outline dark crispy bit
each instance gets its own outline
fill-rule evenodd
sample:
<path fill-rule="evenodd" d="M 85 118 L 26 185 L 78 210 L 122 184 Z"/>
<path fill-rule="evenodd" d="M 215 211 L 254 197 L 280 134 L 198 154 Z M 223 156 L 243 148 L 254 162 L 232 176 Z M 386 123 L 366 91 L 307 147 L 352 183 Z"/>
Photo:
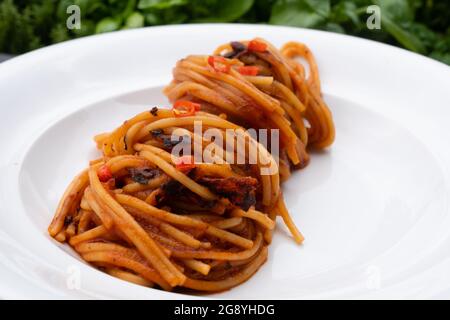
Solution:
<path fill-rule="evenodd" d="M 129 168 L 128 170 L 131 176 L 132 180 L 141 184 L 148 184 L 149 181 L 154 178 L 158 176 L 159 176 L 159 170 L 148 167 L 142 167 L 140 168 Z"/>
<path fill-rule="evenodd" d="M 212 208 L 216 205 L 214 201 L 207 201 L 203 199 L 188 189 L 186 187 L 176 180 L 169 180 L 160 187 L 160 191 L 157 198 L 158 204 L 162 204 L 163 203 L 167 204 L 171 204 L 174 200 L 188 203 L 204 208 Z M 187 176 L 190 176 L 189 172 Z"/>
<path fill-rule="evenodd" d="M 71 215 L 67 216 L 66 216 L 64 220 L 64 226 L 67 226 L 71 224 L 73 220 L 73 216 L 69 216 Z"/>
<path fill-rule="evenodd" d="M 157 189 L 157 191 L 155 197 L 156 204 L 160 204 L 164 199 L 164 196 L 161 190 L 162 189 Z"/>
<path fill-rule="evenodd" d="M 235 58 L 238 55 L 233 51 L 229 51 L 231 52 L 228 52 L 224 54 L 223 55 L 224 58 L 231 59 Z"/>
<path fill-rule="evenodd" d="M 169 148 L 173 146 L 171 138 L 169 135 L 161 135 L 157 138 L 163 139 L 162 140 L 164 147 Z"/>
<path fill-rule="evenodd" d="M 204 184 L 214 192 L 224 197 L 229 199 L 231 203 L 242 208 L 244 210 L 248 210 L 252 206 L 256 204 L 255 192 L 258 185 L 258 181 L 254 178 L 250 177 L 234 178 L 236 177 L 222 178 L 215 178 L 201 177 L 200 182 Z"/>
<path fill-rule="evenodd" d="M 161 188 L 163 192 L 166 197 L 172 197 L 179 196 L 181 195 L 184 188 L 184 186 L 176 180 L 171 180 L 163 184 Z"/>
<path fill-rule="evenodd" d="M 169 148 L 173 147 L 178 144 L 182 142 L 184 138 L 182 136 L 174 137 L 165 134 L 161 134 L 157 137 L 162 140 L 164 147 Z M 179 139 L 176 139 L 177 138 Z"/>
<path fill-rule="evenodd" d="M 150 112 L 153 116 L 157 116 L 158 112 L 158 108 L 157 107 L 153 107 Z"/>
<path fill-rule="evenodd" d="M 155 198 L 158 204 L 162 204 L 162 203 L 170 201 L 171 198 L 179 198 L 184 195 L 186 190 L 183 185 L 176 180 L 170 180 L 163 184 L 162 184 Z"/>
<path fill-rule="evenodd" d="M 154 129 L 156 130 L 151 130 L 150 132 L 154 137 L 158 137 L 163 134 L 163 130 L 161 129 Z"/>
<path fill-rule="evenodd" d="M 182 142 L 189 143 L 190 143 L 190 137 L 188 136 L 184 136 L 172 137 L 171 135 L 165 134 L 164 135 L 164 131 L 160 129 L 155 129 L 157 130 L 151 130 L 150 132 L 152 135 L 154 137 L 161 140 L 165 148 L 170 148 Z"/>
<path fill-rule="evenodd" d="M 234 51 L 229 52 L 224 55 L 225 58 L 230 58 L 228 59 L 236 58 L 242 53 L 246 51 L 246 46 L 240 42 L 234 41 L 230 43 L 230 44 L 233 50 Z"/>
<path fill-rule="evenodd" d="M 230 44 L 232 48 L 235 52 L 241 52 L 246 50 L 247 49 L 245 45 L 243 43 L 236 41 L 232 41 Z"/>

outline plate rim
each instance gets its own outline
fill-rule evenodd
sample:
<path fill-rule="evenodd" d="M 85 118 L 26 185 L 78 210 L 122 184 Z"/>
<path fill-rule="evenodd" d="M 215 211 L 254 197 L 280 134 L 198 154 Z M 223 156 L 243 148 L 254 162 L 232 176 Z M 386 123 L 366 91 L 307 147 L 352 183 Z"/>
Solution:
<path fill-rule="evenodd" d="M 371 40 L 359 38 L 353 36 L 338 34 L 317 30 L 306 29 L 283 26 L 260 25 L 244 24 L 187 24 L 183 25 L 158 26 L 132 30 L 127 30 L 105 34 L 97 35 L 73 40 L 39 49 L 15 58 L 1 64 L 0 65 L 0 75 L 2 72 L 9 72 L 24 62 L 46 54 L 50 51 L 55 50 L 61 50 L 73 46 L 77 46 L 80 42 L 93 41 L 99 37 L 106 38 L 110 38 L 117 37 L 119 34 L 123 36 L 127 33 L 150 32 L 147 30 L 170 29 L 176 29 L 192 27 L 198 28 L 202 28 L 210 26 L 218 27 L 237 26 L 245 28 L 255 28 L 256 31 L 259 27 L 274 29 L 293 29 L 301 33 L 302 32 L 332 35 L 334 37 L 340 37 L 351 38 L 352 41 L 368 43 L 372 46 L 372 45 L 385 47 L 403 54 L 407 54 L 416 58 L 428 63 L 432 63 L 436 66 L 447 67 L 447 74 L 450 75 L 450 68 L 446 65 L 440 62 L 424 56 L 390 45 L 381 43 Z M 68 116 L 70 113 L 79 111 L 79 109 L 87 106 L 85 105 L 64 114 L 64 117 Z M 0 140 L 0 147 L 2 144 Z"/>

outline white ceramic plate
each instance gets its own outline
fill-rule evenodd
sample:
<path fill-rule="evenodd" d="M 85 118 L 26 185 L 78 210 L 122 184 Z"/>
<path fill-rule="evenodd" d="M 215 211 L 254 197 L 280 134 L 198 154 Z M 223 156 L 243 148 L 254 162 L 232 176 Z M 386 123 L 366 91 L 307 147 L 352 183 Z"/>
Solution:
<path fill-rule="evenodd" d="M 310 166 L 294 175 L 284 186 L 287 204 L 295 221 L 306 236 L 306 242 L 300 248 L 291 240 L 283 225 L 279 224 L 268 262 L 246 283 L 229 291 L 208 297 L 241 299 L 338 298 L 411 298 L 450 297 L 450 220 L 449 212 L 450 144 L 450 67 L 397 48 L 351 37 L 316 31 L 279 27 L 247 25 L 185 25 L 153 28 L 108 34 L 65 43 L 36 51 L 0 65 L 0 170 L 0 296 L 6 298 L 122 298 L 165 299 L 190 297 L 141 287 L 115 279 L 85 264 L 69 249 L 51 240 L 46 231 L 60 197 L 72 177 L 97 155 L 91 136 L 115 127 L 128 117 L 156 105 L 168 105 L 160 90 L 171 78 L 171 70 L 177 60 L 191 53 L 208 53 L 221 43 L 260 36 L 278 45 L 291 40 L 302 41 L 309 45 L 319 62 L 324 95 L 332 110 L 337 128 L 337 140 L 329 151 L 313 154 Z"/>

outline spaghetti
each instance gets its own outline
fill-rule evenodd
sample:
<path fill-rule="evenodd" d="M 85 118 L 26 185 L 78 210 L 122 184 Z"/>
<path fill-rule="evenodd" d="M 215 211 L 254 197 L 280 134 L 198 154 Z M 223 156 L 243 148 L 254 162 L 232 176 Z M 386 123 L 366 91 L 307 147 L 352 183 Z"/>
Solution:
<path fill-rule="evenodd" d="M 115 277 L 141 285 L 169 290 L 191 290 L 203 292 L 218 292 L 234 287 L 250 278 L 266 260 L 277 216 L 281 216 L 296 242 L 302 243 L 303 237 L 289 216 L 280 187 L 280 179 L 288 176 L 291 164 L 303 167 L 307 162 L 306 145 L 324 147 L 332 143 L 334 131 L 328 109 L 320 97 L 320 85 L 314 60 L 306 48 L 298 44 L 287 44 L 280 53 L 264 40 L 257 40 L 222 46 L 212 57 L 192 56 L 179 62 L 174 72 L 175 79 L 165 90 L 174 105 L 172 110 L 154 108 L 136 115 L 111 132 L 98 135 L 94 139 L 103 157 L 93 161 L 74 179 L 65 192 L 48 229 L 50 235 L 60 242 L 66 242 L 86 261 Z M 283 147 L 280 159 L 275 159 L 266 147 L 241 127 L 280 128 Z M 290 58 L 298 53 L 310 63 L 310 75 L 307 79 L 302 67 Z M 213 162 L 197 161 L 191 150 L 199 150 L 202 156 L 208 155 Z M 227 148 L 240 143 L 241 148 Z M 213 138 L 206 133 L 214 130 Z"/>
<path fill-rule="evenodd" d="M 182 99 L 191 100 L 202 104 L 203 109 L 215 114 L 225 113 L 231 121 L 247 128 L 266 128 L 279 129 L 282 149 L 280 153 L 280 170 L 283 180 L 287 179 L 292 165 L 297 168 L 304 168 L 310 160 L 305 147 L 324 148 L 332 144 L 335 134 L 331 113 L 321 96 L 319 75 L 317 65 L 311 52 L 303 43 L 289 42 L 279 50 L 263 39 L 257 38 L 250 41 L 232 42 L 219 46 L 211 56 L 191 55 L 179 61 L 173 71 L 173 80 L 165 89 L 165 93 L 172 102 Z M 302 58 L 307 64 L 308 70 L 293 58 Z"/>

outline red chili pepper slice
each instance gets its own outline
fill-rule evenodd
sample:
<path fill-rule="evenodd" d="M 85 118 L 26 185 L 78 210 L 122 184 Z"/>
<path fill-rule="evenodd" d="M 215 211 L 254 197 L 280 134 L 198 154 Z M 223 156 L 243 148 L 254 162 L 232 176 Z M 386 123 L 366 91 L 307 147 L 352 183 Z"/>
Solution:
<path fill-rule="evenodd" d="M 195 103 L 191 101 L 185 100 L 179 100 L 177 101 L 176 101 L 173 107 L 173 111 L 175 116 L 178 117 L 186 117 L 195 115 L 195 113 L 201 109 L 201 105 L 199 103 Z"/>
<path fill-rule="evenodd" d="M 113 177 L 112 173 L 110 169 L 107 165 L 104 165 L 99 168 L 97 173 L 98 175 L 99 180 L 104 183 L 108 182 L 109 180 L 113 178 Z"/>
<path fill-rule="evenodd" d="M 252 76 L 256 76 L 259 72 L 259 68 L 256 66 L 241 66 L 238 68 L 238 72 L 243 75 Z"/>
<path fill-rule="evenodd" d="M 176 168 L 177 170 L 184 171 L 188 171 L 194 168 L 195 168 L 194 160 L 192 156 L 183 156 L 179 158 L 178 158 L 176 162 L 175 161 Z"/>
<path fill-rule="evenodd" d="M 255 40 L 251 40 L 248 45 L 248 50 L 250 51 L 259 52 L 263 52 L 267 50 L 267 46 L 265 43 Z"/>
<path fill-rule="evenodd" d="M 229 62 L 223 57 L 219 56 L 209 56 L 208 59 L 208 63 L 215 71 L 220 72 L 227 73 L 229 72 L 231 67 Z"/>

